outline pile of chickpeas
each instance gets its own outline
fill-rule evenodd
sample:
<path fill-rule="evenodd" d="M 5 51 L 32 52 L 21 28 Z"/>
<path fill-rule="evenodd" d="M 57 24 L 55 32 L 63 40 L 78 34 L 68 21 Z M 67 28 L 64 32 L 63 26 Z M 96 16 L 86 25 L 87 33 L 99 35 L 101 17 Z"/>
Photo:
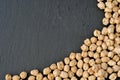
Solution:
<path fill-rule="evenodd" d="M 97 6 L 102 10 L 104 10 L 105 14 L 105 19 L 104 17 L 102 21 L 104 26 L 102 30 L 101 31 L 96 29 L 93 33 L 93 37 L 85 39 L 83 45 L 79 48 L 81 48 L 81 52 L 79 53 L 71 52 L 69 56 L 64 58 L 64 60 L 56 63 L 51 64 L 49 67 L 44 68 L 42 72 L 41 72 L 37 69 L 35 69 L 31 70 L 29 74 L 27 72 L 23 71 L 18 75 L 14 75 L 6 74 L 5 79 L 6 80 L 103 80 L 107 79 L 112 80 L 116 80 L 118 76 L 119 78 L 120 76 L 120 15 L 120 0 L 97 0 L 98 2 Z"/>

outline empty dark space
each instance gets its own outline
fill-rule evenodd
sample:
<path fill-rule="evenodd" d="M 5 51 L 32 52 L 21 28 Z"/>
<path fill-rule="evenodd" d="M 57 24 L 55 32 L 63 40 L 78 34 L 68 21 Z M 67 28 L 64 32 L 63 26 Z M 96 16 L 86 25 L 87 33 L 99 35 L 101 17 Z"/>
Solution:
<path fill-rule="evenodd" d="M 6 73 L 17 74 L 24 70 L 28 72 L 32 69 L 38 68 L 41 72 L 43 68 L 48 66 L 53 63 L 55 63 L 62 60 L 72 52 L 81 52 L 80 47 L 85 39 L 91 37 L 95 29 L 102 29 L 102 19 L 104 15 L 103 11 L 99 10 L 96 5 L 97 5 L 97 0 L 46 0 L 0 0 L 0 80 L 4 80 L 4 77 Z"/>

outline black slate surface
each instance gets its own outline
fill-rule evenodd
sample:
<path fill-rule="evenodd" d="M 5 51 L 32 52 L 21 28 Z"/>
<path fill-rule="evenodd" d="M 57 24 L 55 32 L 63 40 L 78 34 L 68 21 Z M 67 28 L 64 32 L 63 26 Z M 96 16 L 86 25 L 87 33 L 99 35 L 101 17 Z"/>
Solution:
<path fill-rule="evenodd" d="M 64 59 L 64 57 L 68 56 L 71 51 L 80 52 L 79 48 L 83 42 L 84 39 L 91 37 L 94 30 L 95 29 L 102 29 L 102 22 L 101 22 L 104 13 L 97 8 L 96 3 L 97 5 L 97 0 L 0 0 L 0 80 L 4 80 L 4 77 L 6 73 L 17 74 L 24 70 L 28 72 L 32 69 L 36 68 L 42 71 L 43 68 L 48 66 L 51 64 Z"/>

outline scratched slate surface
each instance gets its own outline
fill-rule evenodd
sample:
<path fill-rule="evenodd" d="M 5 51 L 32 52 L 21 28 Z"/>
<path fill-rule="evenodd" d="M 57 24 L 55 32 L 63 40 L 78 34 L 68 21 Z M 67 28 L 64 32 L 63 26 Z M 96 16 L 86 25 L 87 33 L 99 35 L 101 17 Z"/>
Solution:
<path fill-rule="evenodd" d="M 0 0 L 0 80 L 4 80 L 4 77 L 6 73 L 17 74 L 24 70 L 28 72 L 32 69 L 37 68 L 41 71 L 45 67 L 49 66 L 51 64 L 64 59 L 64 57 L 68 56 L 71 51 L 77 52 L 81 52 L 79 48 L 83 42 L 84 38 L 91 37 L 94 29 L 102 29 L 102 23 L 101 21 L 103 17 L 103 11 L 101 11 L 97 8 L 96 3 L 97 5 L 97 0 Z"/>

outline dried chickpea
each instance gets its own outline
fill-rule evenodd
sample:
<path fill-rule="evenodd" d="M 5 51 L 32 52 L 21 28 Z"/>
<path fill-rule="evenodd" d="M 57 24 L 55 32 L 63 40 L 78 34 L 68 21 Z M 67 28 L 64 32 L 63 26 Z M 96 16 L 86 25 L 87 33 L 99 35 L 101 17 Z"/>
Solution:
<path fill-rule="evenodd" d="M 111 8 L 113 8 L 114 4 L 112 2 L 108 1 L 106 2 L 105 3 L 106 7 Z"/>
<path fill-rule="evenodd" d="M 97 80 L 105 80 L 105 79 L 102 75 L 101 77 L 97 77 Z"/>
<path fill-rule="evenodd" d="M 113 58 L 114 54 L 113 52 L 108 52 L 108 57 Z"/>
<path fill-rule="evenodd" d="M 35 77 L 34 76 L 30 76 L 29 75 L 28 80 L 35 80 Z"/>
<path fill-rule="evenodd" d="M 98 8 L 103 9 L 105 9 L 105 4 L 102 2 L 100 2 L 97 4 Z"/>
<path fill-rule="evenodd" d="M 89 75 L 87 71 L 84 71 L 83 73 L 83 77 L 86 78 L 88 78 Z"/>
<path fill-rule="evenodd" d="M 114 46 L 108 46 L 108 50 L 112 51 L 114 48 Z"/>
<path fill-rule="evenodd" d="M 69 57 L 71 60 L 75 59 L 76 55 L 76 53 L 72 52 L 71 52 L 69 56 Z"/>
<path fill-rule="evenodd" d="M 69 78 L 72 78 L 74 75 L 75 74 L 71 71 L 69 71 L 68 74 Z"/>
<path fill-rule="evenodd" d="M 81 50 L 84 51 L 88 51 L 88 45 L 87 47 L 84 43 L 81 47 Z"/>
<path fill-rule="evenodd" d="M 117 72 L 117 76 L 120 77 L 120 70 Z"/>
<path fill-rule="evenodd" d="M 102 69 L 106 70 L 108 66 L 107 63 L 101 63 L 101 65 Z"/>
<path fill-rule="evenodd" d="M 77 80 L 77 78 L 76 77 L 72 77 L 71 80 Z"/>
<path fill-rule="evenodd" d="M 101 59 L 99 59 L 99 58 L 94 61 L 98 64 L 100 64 L 102 62 Z"/>
<path fill-rule="evenodd" d="M 108 53 L 106 50 L 103 50 L 100 55 L 102 57 L 107 57 Z"/>
<path fill-rule="evenodd" d="M 108 61 L 109 66 L 113 66 L 117 63 L 115 61 L 111 60 Z"/>
<path fill-rule="evenodd" d="M 60 76 L 60 77 L 65 78 L 69 77 L 68 76 L 68 73 L 64 71 L 61 71 Z"/>
<path fill-rule="evenodd" d="M 97 45 L 93 44 L 91 44 L 89 48 L 90 51 L 95 51 L 97 47 Z"/>
<path fill-rule="evenodd" d="M 91 44 L 90 38 L 89 40 L 88 38 L 84 40 L 84 44 L 88 46 L 92 45 Z"/>
<path fill-rule="evenodd" d="M 113 8 L 113 12 L 118 12 L 119 8 L 118 6 L 114 6 Z"/>
<path fill-rule="evenodd" d="M 96 64 L 92 66 L 92 69 L 94 72 L 98 72 L 99 68 L 100 67 Z"/>
<path fill-rule="evenodd" d="M 106 44 L 108 47 L 113 45 L 114 43 L 112 40 L 108 39 L 107 41 L 106 39 Z"/>
<path fill-rule="evenodd" d="M 118 12 L 114 12 L 113 14 L 113 18 L 118 18 L 119 15 Z"/>
<path fill-rule="evenodd" d="M 19 76 L 22 78 L 20 79 L 25 79 L 27 76 L 27 72 L 23 71 L 24 72 L 21 72 Z"/>
<path fill-rule="evenodd" d="M 112 15 L 110 14 L 112 13 L 106 12 L 105 14 L 105 18 L 111 18 Z"/>
<path fill-rule="evenodd" d="M 71 70 L 74 74 L 75 72 L 76 74 L 77 68 L 76 66 L 72 66 L 71 69 Z"/>
<path fill-rule="evenodd" d="M 96 77 L 92 75 L 93 76 L 89 76 L 88 79 L 89 80 L 96 80 Z"/>
<path fill-rule="evenodd" d="M 46 77 L 42 77 L 44 78 L 41 80 L 50 80 Z"/>
<path fill-rule="evenodd" d="M 111 67 L 108 67 L 106 71 L 110 74 L 114 71 L 113 70 Z"/>
<path fill-rule="evenodd" d="M 92 67 L 88 69 L 88 72 L 90 75 L 95 73 L 94 72 L 92 69 Z"/>
<path fill-rule="evenodd" d="M 6 80 L 12 80 L 12 76 L 10 74 L 6 74 L 5 79 Z"/>
<path fill-rule="evenodd" d="M 94 36 L 98 37 L 101 33 L 99 30 L 94 30 Z"/>
<path fill-rule="evenodd" d="M 120 38 L 118 37 L 115 38 L 115 43 L 119 45 L 120 43 Z"/>
<path fill-rule="evenodd" d="M 70 70 L 70 66 L 69 65 L 65 65 L 64 67 L 64 71 L 68 72 Z"/>
<path fill-rule="evenodd" d="M 120 33 L 120 24 L 117 24 L 116 27 L 116 32 L 119 33 Z"/>
<path fill-rule="evenodd" d="M 55 70 L 57 67 L 58 66 L 54 63 L 50 65 L 50 69 L 53 70 Z"/>
<path fill-rule="evenodd" d="M 82 57 L 87 57 L 88 55 L 88 53 L 83 51 L 82 54 L 81 52 Z"/>
<path fill-rule="evenodd" d="M 89 62 L 89 65 L 92 66 L 95 64 L 94 58 L 93 60 L 92 58 Z"/>
<path fill-rule="evenodd" d="M 81 77 L 80 80 L 87 80 L 87 78 Z"/>
<path fill-rule="evenodd" d="M 34 69 L 30 71 L 30 74 L 34 76 L 35 76 L 40 72 L 36 69 Z"/>
<path fill-rule="evenodd" d="M 36 76 L 36 80 L 42 80 L 43 79 L 43 75 L 40 73 L 39 72 Z"/>
<path fill-rule="evenodd" d="M 82 77 L 83 71 L 82 69 L 78 69 L 76 73 L 76 74 L 79 78 L 81 75 Z"/>
<path fill-rule="evenodd" d="M 116 49 L 112 50 L 119 55 L 120 53 L 120 46 L 118 46 L 114 48 Z"/>
<path fill-rule="evenodd" d="M 43 74 L 46 75 L 50 73 L 51 71 L 52 70 L 48 67 L 47 67 L 43 69 Z"/>
<path fill-rule="evenodd" d="M 117 64 L 118 65 L 120 66 L 120 61 L 118 61 Z"/>
<path fill-rule="evenodd" d="M 115 65 L 112 67 L 114 72 L 116 72 L 120 70 L 120 66 L 116 65 Z"/>
<path fill-rule="evenodd" d="M 58 69 L 56 69 L 53 71 L 53 75 L 56 77 L 60 75 L 60 70 Z"/>
<path fill-rule="evenodd" d="M 102 44 L 102 40 L 101 42 L 100 40 L 96 42 L 97 47 L 98 46 L 101 46 Z"/>
<path fill-rule="evenodd" d="M 109 79 L 112 80 L 116 80 L 117 76 L 117 74 L 116 73 L 112 73 L 111 75 L 110 73 Z"/>
<path fill-rule="evenodd" d="M 94 56 L 94 52 L 90 51 L 89 50 L 88 55 L 89 57 L 93 57 Z"/>
<path fill-rule="evenodd" d="M 54 80 L 54 75 L 51 73 L 50 72 L 47 76 L 49 80 Z"/>
<path fill-rule="evenodd" d="M 62 78 L 60 77 L 55 77 L 55 80 L 62 80 Z"/>
<path fill-rule="evenodd" d="M 114 31 L 115 26 L 113 25 L 109 25 L 108 28 L 108 33 L 113 33 Z"/>
<path fill-rule="evenodd" d="M 89 59 L 90 61 L 89 57 L 84 58 L 83 60 L 85 63 L 89 63 Z"/>
<path fill-rule="evenodd" d="M 103 50 L 107 49 L 107 47 L 106 43 L 103 42 L 102 44 L 102 48 Z"/>
<path fill-rule="evenodd" d="M 115 24 L 115 20 L 114 22 L 115 19 L 114 18 L 110 18 L 110 24 Z"/>
<path fill-rule="evenodd" d="M 82 57 L 81 53 L 76 53 L 76 58 L 77 60 L 81 60 L 82 58 Z"/>
<path fill-rule="evenodd" d="M 101 70 L 98 70 L 98 76 L 104 76 L 105 72 L 103 69 L 99 69 Z"/>
<path fill-rule="evenodd" d="M 107 18 L 103 18 L 102 22 L 104 25 L 108 25 L 109 23 L 109 19 Z"/>
<path fill-rule="evenodd" d="M 20 76 L 16 75 L 15 74 L 12 78 L 12 80 L 20 80 Z"/>
<path fill-rule="evenodd" d="M 88 70 L 89 66 L 87 63 L 84 63 L 83 66 L 83 70 Z"/>
<path fill-rule="evenodd" d="M 78 62 L 74 59 L 72 60 L 71 60 L 69 65 L 71 66 L 75 66 L 77 63 Z"/>
<path fill-rule="evenodd" d="M 113 60 L 117 62 L 118 60 L 119 62 L 119 56 L 117 55 L 116 54 L 113 58 Z"/>
<path fill-rule="evenodd" d="M 96 52 L 100 53 L 102 51 L 102 47 L 100 46 L 98 46 L 96 50 Z"/>
<path fill-rule="evenodd" d="M 91 39 L 91 43 L 93 43 L 93 44 L 97 42 L 97 38 L 95 37 L 91 37 L 90 41 Z"/>
<path fill-rule="evenodd" d="M 107 35 L 108 32 L 106 27 L 103 27 L 102 32 L 101 30 L 102 35 Z"/>
<path fill-rule="evenodd" d="M 107 7 L 104 9 L 104 12 L 112 12 L 112 9 Z"/>
<path fill-rule="evenodd" d="M 83 66 L 83 61 L 81 60 L 79 60 L 77 64 L 78 69 L 79 68 L 82 68 Z"/>
<path fill-rule="evenodd" d="M 100 56 L 98 55 L 100 54 L 96 52 L 94 55 L 94 59 L 98 59 Z"/>
<path fill-rule="evenodd" d="M 57 62 L 57 67 L 59 70 L 63 70 L 64 66 L 64 64 L 61 60 L 60 62 Z"/>
<path fill-rule="evenodd" d="M 111 59 L 108 57 L 102 57 L 101 60 L 103 62 L 107 62 Z"/>
<path fill-rule="evenodd" d="M 69 57 L 65 57 L 67 58 L 64 58 L 64 62 L 65 64 L 69 64 L 70 62 L 70 61 Z"/>

